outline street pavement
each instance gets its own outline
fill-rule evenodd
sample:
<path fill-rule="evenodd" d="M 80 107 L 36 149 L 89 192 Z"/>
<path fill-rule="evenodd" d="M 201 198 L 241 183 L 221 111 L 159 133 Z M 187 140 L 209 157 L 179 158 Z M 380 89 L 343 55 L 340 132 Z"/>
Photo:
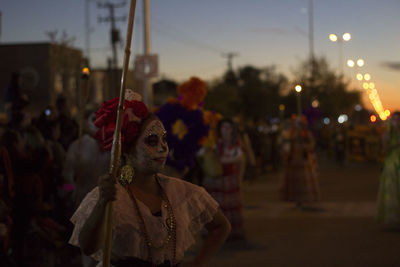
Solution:
<path fill-rule="evenodd" d="M 296 208 L 294 203 L 286 203 L 279 200 L 279 188 L 283 172 L 269 173 L 251 181 L 245 181 L 243 185 L 243 194 L 245 210 L 245 225 L 247 236 L 247 243 L 226 244 L 208 266 L 249 266 L 290 267 L 294 266 L 317 267 L 341 266 L 346 267 L 369 267 L 400 266 L 400 232 L 382 230 L 374 220 L 381 163 L 369 163 L 351 162 L 341 166 L 326 159 L 320 161 L 319 172 L 319 177 L 321 192 L 321 201 L 307 210 L 300 210 Z"/>

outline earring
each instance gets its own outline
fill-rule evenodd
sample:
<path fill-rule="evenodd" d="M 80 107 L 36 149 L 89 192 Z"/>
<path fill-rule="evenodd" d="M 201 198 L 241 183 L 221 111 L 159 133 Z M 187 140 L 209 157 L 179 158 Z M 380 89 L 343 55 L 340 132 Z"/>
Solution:
<path fill-rule="evenodd" d="M 119 177 L 119 182 L 124 186 L 131 184 L 133 180 L 134 173 L 134 169 L 131 165 L 127 164 L 128 165 L 124 165 L 121 169 L 121 173 Z"/>

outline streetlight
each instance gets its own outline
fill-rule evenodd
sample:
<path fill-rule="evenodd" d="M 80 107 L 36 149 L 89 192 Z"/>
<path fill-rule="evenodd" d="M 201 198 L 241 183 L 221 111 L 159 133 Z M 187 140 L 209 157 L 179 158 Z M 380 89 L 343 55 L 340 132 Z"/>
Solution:
<path fill-rule="evenodd" d="M 295 86 L 295 90 L 297 93 L 297 104 L 298 114 L 300 117 L 301 113 L 301 108 L 302 110 L 301 103 L 301 96 L 300 94 L 302 90 L 302 86 L 301 85 L 297 85 Z"/>
<path fill-rule="evenodd" d="M 355 61 L 351 59 L 348 59 L 347 62 L 347 66 L 351 68 L 356 67 L 354 66 L 361 67 L 365 65 L 365 61 L 363 59 L 359 59 Z"/>
<path fill-rule="evenodd" d="M 339 70 L 340 74 L 343 74 L 343 43 L 346 42 L 350 41 L 351 37 L 351 34 L 347 32 L 340 37 L 339 39 L 338 36 L 335 34 L 331 33 L 329 36 L 330 41 L 335 42 L 337 42 L 339 46 Z"/>
<path fill-rule="evenodd" d="M 348 61 L 347 59 L 347 66 L 351 68 L 353 68 L 355 66 L 355 62 L 353 60 L 349 59 Z"/>
<path fill-rule="evenodd" d="M 362 59 L 360 58 L 356 60 L 350 59 L 348 59 L 346 63 L 348 64 L 346 65 L 352 69 L 351 77 L 352 76 L 354 75 L 357 76 L 356 77 L 358 81 L 362 81 L 364 79 L 363 75 L 359 72 L 357 70 L 357 74 L 355 75 L 355 70 L 356 69 L 363 67 L 365 65 L 365 61 Z"/>
<path fill-rule="evenodd" d="M 375 89 L 375 84 L 372 82 L 371 81 L 368 85 L 370 89 Z"/>
<path fill-rule="evenodd" d="M 357 62 L 357 66 L 360 67 L 364 66 L 365 62 L 363 59 L 358 59 Z"/>

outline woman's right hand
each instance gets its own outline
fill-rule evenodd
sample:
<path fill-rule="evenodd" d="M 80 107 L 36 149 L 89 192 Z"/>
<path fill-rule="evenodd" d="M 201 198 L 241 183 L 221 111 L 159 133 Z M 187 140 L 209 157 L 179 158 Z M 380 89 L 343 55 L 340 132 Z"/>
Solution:
<path fill-rule="evenodd" d="M 105 174 L 99 177 L 99 192 L 100 190 L 99 202 L 106 204 L 110 201 L 112 201 L 116 200 L 116 186 L 115 181 L 110 174 Z"/>

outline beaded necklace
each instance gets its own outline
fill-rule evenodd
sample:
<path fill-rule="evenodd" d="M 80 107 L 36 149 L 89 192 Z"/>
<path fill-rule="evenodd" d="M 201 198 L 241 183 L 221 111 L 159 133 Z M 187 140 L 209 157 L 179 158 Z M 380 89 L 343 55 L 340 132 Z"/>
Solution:
<path fill-rule="evenodd" d="M 172 267 L 175 263 L 176 259 L 176 220 L 173 211 L 172 207 L 164 190 L 160 183 L 158 175 L 155 176 L 158 185 L 161 191 L 161 196 L 165 203 L 164 208 L 167 208 L 168 212 L 168 217 L 166 220 L 166 226 L 168 233 L 167 238 L 163 242 L 161 246 L 156 247 L 151 240 L 142 214 L 136 199 L 131 191 L 128 186 L 124 186 L 129 195 L 134 205 L 134 207 L 138 215 L 141 226 L 143 230 L 143 233 L 145 240 L 148 252 L 148 260 L 155 266 L 152 261 L 152 249 L 159 249 L 167 247 L 172 238 L 173 243 L 172 248 L 172 253 L 173 259 L 170 263 Z"/>

